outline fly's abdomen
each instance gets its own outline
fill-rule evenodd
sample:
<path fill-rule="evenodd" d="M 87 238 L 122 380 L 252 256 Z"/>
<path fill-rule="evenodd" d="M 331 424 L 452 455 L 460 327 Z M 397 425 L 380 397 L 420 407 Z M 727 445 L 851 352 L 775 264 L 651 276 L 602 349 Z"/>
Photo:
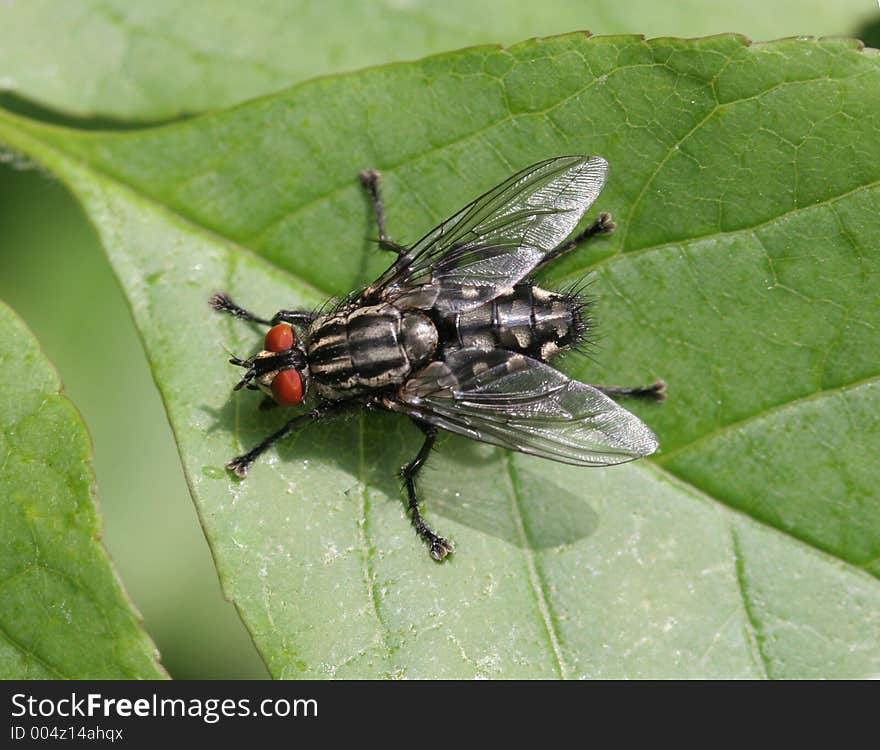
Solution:
<path fill-rule="evenodd" d="M 428 317 L 418 311 L 401 311 L 389 303 L 374 306 L 346 308 L 315 321 L 309 331 L 306 343 L 310 372 L 317 390 L 325 398 L 342 399 L 402 383 L 415 367 L 421 366 L 432 357 L 437 348 L 438 338 L 436 329 Z"/>
<path fill-rule="evenodd" d="M 541 289 L 529 281 L 517 285 L 510 291 L 477 308 L 456 314 L 445 320 L 446 326 L 457 345 L 487 349 L 498 348 L 524 353 L 534 358 L 546 361 L 558 352 L 575 347 L 583 342 L 588 326 L 586 314 L 587 300 L 576 292 L 552 292 Z"/>

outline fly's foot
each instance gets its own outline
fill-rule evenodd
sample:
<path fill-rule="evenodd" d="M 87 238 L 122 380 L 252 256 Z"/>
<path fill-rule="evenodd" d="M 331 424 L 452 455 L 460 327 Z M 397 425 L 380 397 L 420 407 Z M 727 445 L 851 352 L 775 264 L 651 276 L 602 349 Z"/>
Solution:
<path fill-rule="evenodd" d="M 228 295 L 222 292 L 217 292 L 212 295 L 209 300 L 209 305 L 215 310 L 221 312 L 227 312 L 235 315 L 240 309 L 231 299 Z"/>
<path fill-rule="evenodd" d="M 424 521 L 418 509 L 413 509 L 413 523 L 418 533 L 429 546 L 429 554 L 436 562 L 441 562 L 450 554 L 454 552 L 454 544 L 449 540 L 436 534 Z"/>
<path fill-rule="evenodd" d="M 235 457 L 226 464 L 226 468 L 234 473 L 238 477 L 244 479 L 247 475 L 253 459 L 247 454 Z"/>
<path fill-rule="evenodd" d="M 442 537 L 434 535 L 430 538 L 426 538 L 430 546 L 430 554 L 432 558 L 438 562 L 442 562 L 448 555 L 454 552 L 454 546 L 452 542 Z"/>
<path fill-rule="evenodd" d="M 667 395 L 666 388 L 666 383 L 661 378 L 649 386 L 645 388 L 645 394 L 653 397 L 656 401 L 661 402 L 665 400 Z"/>
<path fill-rule="evenodd" d="M 362 170 L 359 174 L 359 178 L 364 186 L 372 193 L 375 189 L 375 187 L 381 178 L 381 174 L 376 170 L 371 168 Z"/>
<path fill-rule="evenodd" d="M 210 307 L 219 312 L 227 313 L 237 318 L 248 321 L 264 324 L 270 324 L 270 321 L 260 317 L 236 304 L 226 293 L 218 292 L 213 294 L 209 300 Z"/>
<path fill-rule="evenodd" d="M 659 402 L 665 401 L 667 394 L 665 381 L 658 380 L 650 385 L 637 387 L 627 387 L 607 385 L 594 385 L 592 386 L 611 398 L 630 397 L 649 399 Z"/>
<path fill-rule="evenodd" d="M 625 389 L 619 389 L 618 395 L 649 399 L 654 401 L 661 402 L 666 399 L 666 383 L 662 380 L 658 380 L 647 386 Z"/>
<path fill-rule="evenodd" d="M 414 527 L 421 538 L 428 544 L 431 557 L 436 561 L 441 562 L 450 554 L 455 551 L 453 543 L 445 538 L 438 535 L 425 522 L 417 505 L 413 504 L 409 507 L 412 514 L 411 519 Z M 408 487 L 412 487 L 411 480 L 407 480 Z"/>
<path fill-rule="evenodd" d="M 617 227 L 610 212 L 601 212 L 598 216 L 595 222 L 595 233 L 600 234 L 607 234 L 613 232 Z"/>

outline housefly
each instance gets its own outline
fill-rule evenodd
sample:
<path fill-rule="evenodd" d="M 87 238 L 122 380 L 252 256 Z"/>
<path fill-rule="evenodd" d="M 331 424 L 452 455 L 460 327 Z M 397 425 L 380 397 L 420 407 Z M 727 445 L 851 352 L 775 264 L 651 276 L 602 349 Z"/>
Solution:
<path fill-rule="evenodd" d="M 601 157 L 574 155 L 546 159 L 516 173 L 435 227 L 411 247 L 398 244 L 387 237 L 378 171 L 368 170 L 359 175 L 374 205 L 380 246 L 397 257 L 373 283 L 333 306 L 316 311 L 281 310 L 268 320 L 241 308 L 226 294 L 214 294 L 212 308 L 269 327 L 263 349 L 248 359 L 231 358 L 230 362 L 246 370 L 235 388 L 259 389 L 283 406 L 299 405 L 310 391 L 316 395 L 314 405 L 226 466 L 242 478 L 255 460 L 271 446 L 304 425 L 356 409 L 379 408 L 407 415 L 425 435 L 419 452 L 401 471 L 413 525 L 438 562 L 453 551 L 453 544 L 427 526 L 420 510 L 415 481 L 441 430 L 548 459 L 581 466 L 607 466 L 650 455 L 659 447 L 654 434 L 641 420 L 614 402 L 610 396 L 665 397 L 663 381 L 639 388 L 588 385 L 571 379 L 548 364 L 555 356 L 583 345 L 589 330 L 588 301 L 578 290 L 550 291 L 537 287 L 532 274 L 588 239 L 614 230 L 611 214 L 603 213 L 581 233 L 571 236 L 605 184 L 609 164 Z"/>

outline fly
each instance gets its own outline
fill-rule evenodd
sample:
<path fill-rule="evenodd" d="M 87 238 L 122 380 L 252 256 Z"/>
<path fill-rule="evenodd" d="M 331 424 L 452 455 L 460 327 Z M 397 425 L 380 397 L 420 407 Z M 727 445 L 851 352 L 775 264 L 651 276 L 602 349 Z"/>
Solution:
<path fill-rule="evenodd" d="M 432 531 L 421 514 L 415 482 L 441 429 L 512 450 L 580 466 L 608 466 L 650 455 L 659 447 L 655 435 L 641 420 L 615 402 L 610 396 L 642 396 L 662 400 L 666 394 L 663 381 L 637 388 L 589 385 L 571 379 L 548 364 L 556 356 L 584 344 L 589 328 L 588 301 L 579 291 L 548 291 L 535 285 L 533 274 L 588 239 L 614 230 L 611 214 L 603 212 L 583 232 L 571 235 L 606 183 L 608 164 L 602 157 L 574 155 L 548 159 L 526 167 L 457 212 L 408 248 L 387 237 L 379 173 L 369 169 L 359 175 L 374 205 L 381 248 L 396 253 L 396 259 L 381 276 L 328 311 L 281 310 L 268 320 L 237 306 L 227 294 L 214 294 L 212 308 L 269 327 L 262 350 L 248 359 L 229 360 L 246 371 L 234 388 L 260 389 L 283 407 L 299 405 L 310 391 L 316 395 L 313 408 L 298 415 L 246 453 L 232 459 L 226 467 L 243 479 L 254 461 L 271 446 L 306 424 L 362 408 L 380 408 L 407 415 L 425 435 L 420 451 L 400 472 L 406 489 L 411 520 L 435 560 L 441 561 L 454 550 L 452 542 Z"/>

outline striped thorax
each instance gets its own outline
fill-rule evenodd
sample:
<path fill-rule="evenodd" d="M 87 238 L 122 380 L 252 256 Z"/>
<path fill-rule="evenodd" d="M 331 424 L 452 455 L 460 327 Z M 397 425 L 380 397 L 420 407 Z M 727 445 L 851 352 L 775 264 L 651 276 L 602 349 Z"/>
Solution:
<path fill-rule="evenodd" d="M 401 310 L 391 304 L 384 303 L 371 306 L 348 305 L 328 315 L 320 317 L 310 326 L 306 337 L 305 346 L 309 361 L 312 381 L 318 393 L 325 398 L 336 400 L 401 384 L 415 369 L 427 363 L 435 354 L 438 344 L 438 331 L 428 316 L 416 310 Z"/>

